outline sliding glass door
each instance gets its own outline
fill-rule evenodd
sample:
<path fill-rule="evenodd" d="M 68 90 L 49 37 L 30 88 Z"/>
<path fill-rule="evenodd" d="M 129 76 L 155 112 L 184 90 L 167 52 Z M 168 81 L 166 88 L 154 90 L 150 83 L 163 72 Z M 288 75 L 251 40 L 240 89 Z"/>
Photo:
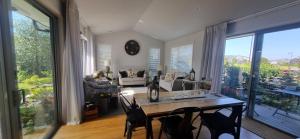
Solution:
<path fill-rule="evenodd" d="M 300 136 L 300 59 L 300 25 L 293 25 L 280 28 L 269 29 L 257 32 L 254 34 L 231 37 L 226 40 L 223 74 L 222 75 L 222 88 L 221 93 L 224 95 L 246 101 L 247 102 L 248 108 L 247 115 L 257 120 L 276 128 L 294 135 L 296 136 Z"/>
<path fill-rule="evenodd" d="M 300 28 L 293 28 L 291 29 L 274 31 L 272 32 L 264 32 L 259 34 L 256 53 L 256 62 L 252 73 L 257 77 L 253 81 L 251 93 L 254 93 L 253 101 L 255 105 L 253 117 L 258 120 L 285 131 L 295 135 L 300 136 L 300 91 Z"/>
<path fill-rule="evenodd" d="M 1 83 L 0 85 L 7 86 L 7 91 L 9 107 L 6 111 L 9 111 L 10 119 L 9 128 L 12 132 L 11 136 L 15 139 L 21 138 L 26 139 L 48 138 L 57 129 L 58 125 L 58 104 L 56 84 L 56 80 L 55 53 L 55 41 L 57 36 L 54 34 L 55 24 L 56 20 L 54 16 L 35 1 L 31 0 L 9 0 L 2 3 L 2 0 L 0 4 L 4 4 L 5 9 L 0 8 L 4 13 L 1 12 L 1 22 L 6 23 L 0 28 L 5 30 L 5 45 L 0 47 L 3 51 L 3 62 L 1 58 L 0 75 L 5 75 L 4 81 L 8 84 L 4 85 Z M 4 15 L 5 20 L 2 20 L 2 15 Z M 0 100 L 3 95 L 1 90 Z M 1 115 L 2 113 L 2 100 L 1 103 Z"/>
<path fill-rule="evenodd" d="M 245 35 L 236 37 L 228 38 L 226 41 L 225 51 L 224 56 L 224 65 L 222 77 L 222 86 L 221 93 L 224 95 L 246 101 L 248 98 L 248 88 L 249 78 L 251 66 L 252 54 L 253 49 L 254 35 L 252 34 L 248 34 L 250 35 Z"/>

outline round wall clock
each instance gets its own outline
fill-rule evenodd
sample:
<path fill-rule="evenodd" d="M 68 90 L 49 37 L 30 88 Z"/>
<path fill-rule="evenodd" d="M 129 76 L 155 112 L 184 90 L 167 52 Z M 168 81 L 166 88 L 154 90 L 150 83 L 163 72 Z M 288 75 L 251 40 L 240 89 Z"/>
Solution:
<path fill-rule="evenodd" d="M 131 56 L 138 54 L 138 53 L 140 49 L 140 47 L 137 41 L 133 40 L 130 40 L 126 42 L 125 46 L 125 50 L 128 55 L 133 55 Z"/>

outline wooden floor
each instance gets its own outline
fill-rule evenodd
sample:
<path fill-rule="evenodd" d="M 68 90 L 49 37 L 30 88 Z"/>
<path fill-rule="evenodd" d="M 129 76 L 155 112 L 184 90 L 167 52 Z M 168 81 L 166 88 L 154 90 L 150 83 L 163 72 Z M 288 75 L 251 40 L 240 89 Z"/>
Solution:
<path fill-rule="evenodd" d="M 109 116 L 99 118 L 95 120 L 78 125 L 74 126 L 62 126 L 54 137 L 54 139 L 126 139 L 123 137 L 125 120 L 125 115 L 121 114 L 123 113 L 122 109 L 117 109 Z M 241 139 L 263 139 L 261 138 L 268 139 L 295 139 L 292 137 L 279 131 L 257 122 L 247 118 L 242 119 L 242 126 L 245 127 L 241 129 Z M 137 131 L 133 133 L 133 139 L 145 139 L 145 130 L 146 129 L 142 128 Z M 127 91 L 132 94 L 138 93 L 145 92 L 146 88 L 126 88 L 122 91 Z M 153 120 L 153 124 L 154 138 L 158 138 L 158 132 L 160 127 L 160 123 L 156 120 Z M 203 127 L 199 139 L 210 139 L 210 135 L 207 128 Z M 220 139 L 233 139 L 232 135 L 225 134 L 220 137 Z M 195 123 L 194 127 L 198 127 L 200 120 Z M 165 138 L 164 134 L 161 138 Z"/>
<path fill-rule="evenodd" d="M 126 137 L 123 137 L 124 129 L 125 115 L 115 115 L 117 116 L 112 116 L 104 117 L 88 122 L 86 122 L 80 125 L 72 126 L 62 126 L 54 137 L 54 139 L 123 139 Z M 262 139 L 262 138 L 251 132 L 243 128 L 242 127 L 241 134 L 241 139 Z M 145 128 L 141 128 L 139 129 L 133 133 L 133 139 L 144 139 L 145 137 Z M 153 120 L 153 124 L 154 138 L 158 138 L 158 132 L 160 127 L 160 123 L 156 120 Z M 204 128 L 203 126 L 200 137 L 202 139 L 210 139 L 210 135 L 208 129 Z M 225 134 L 220 137 L 220 139 L 233 139 L 233 136 L 226 134 Z M 199 123 L 194 124 L 198 124 L 194 126 L 199 126 Z M 165 137 L 163 134 L 162 138 L 165 139 Z"/>

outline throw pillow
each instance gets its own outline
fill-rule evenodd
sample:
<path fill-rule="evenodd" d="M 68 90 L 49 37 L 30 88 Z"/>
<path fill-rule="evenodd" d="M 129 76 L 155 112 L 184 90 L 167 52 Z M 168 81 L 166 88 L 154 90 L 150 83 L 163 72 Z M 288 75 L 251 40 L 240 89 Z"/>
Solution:
<path fill-rule="evenodd" d="M 170 81 L 174 79 L 173 75 L 174 76 L 172 73 L 166 73 L 165 78 L 166 81 Z"/>
<path fill-rule="evenodd" d="M 141 70 L 143 71 L 138 71 L 137 73 L 137 77 L 144 77 L 145 70 Z"/>
<path fill-rule="evenodd" d="M 135 77 L 135 72 L 131 69 L 130 69 L 127 71 L 128 77 L 132 78 Z"/>
<path fill-rule="evenodd" d="M 96 78 L 105 77 L 105 75 L 103 71 L 98 71 L 94 73 L 93 74 L 93 78 Z"/>
<path fill-rule="evenodd" d="M 128 75 L 126 71 L 119 71 L 119 72 L 121 76 L 121 78 L 127 78 L 128 76 Z"/>
<path fill-rule="evenodd" d="M 97 71 L 93 73 L 92 76 L 93 78 L 97 78 L 98 77 L 98 73 L 101 71 Z"/>

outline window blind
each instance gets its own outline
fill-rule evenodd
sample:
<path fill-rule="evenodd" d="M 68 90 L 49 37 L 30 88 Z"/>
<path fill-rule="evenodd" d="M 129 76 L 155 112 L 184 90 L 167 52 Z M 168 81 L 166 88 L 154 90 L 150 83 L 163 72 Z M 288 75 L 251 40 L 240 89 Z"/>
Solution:
<path fill-rule="evenodd" d="M 105 61 L 111 60 L 111 46 L 109 45 L 99 45 L 97 48 L 97 70 L 104 70 L 105 68 Z"/>
<path fill-rule="evenodd" d="M 160 48 L 150 48 L 149 53 L 148 61 L 148 65 L 150 76 L 154 76 L 157 75 L 157 67 L 159 66 L 160 62 Z"/>
<path fill-rule="evenodd" d="M 193 49 L 193 45 L 191 44 L 186 45 L 177 47 L 175 47 L 171 48 L 170 66 L 170 70 L 180 72 L 184 72 L 188 73 L 192 68 L 192 63 Z"/>

